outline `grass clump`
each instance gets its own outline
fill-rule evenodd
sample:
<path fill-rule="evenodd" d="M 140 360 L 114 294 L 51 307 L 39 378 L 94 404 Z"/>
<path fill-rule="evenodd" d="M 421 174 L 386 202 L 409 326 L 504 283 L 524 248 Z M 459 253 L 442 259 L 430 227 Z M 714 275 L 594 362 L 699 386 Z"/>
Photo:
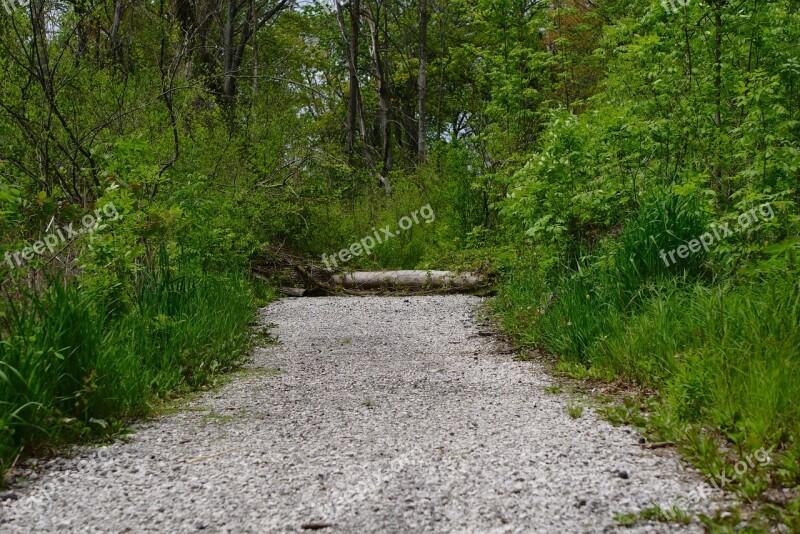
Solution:
<path fill-rule="evenodd" d="M 54 282 L 46 291 L 6 300 L 2 317 L 0 351 L 0 473 L 7 469 L 19 454 L 32 454 L 38 447 L 105 434 L 119 428 L 122 422 L 148 413 L 154 400 L 209 385 L 219 373 L 236 366 L 243 358 L 251 340 L 248 326 L 254 318 L 255 306 L 248 283 L 242 276 L 195 273 L 179 275 L 165 263 L 139 276 L 129 303 L 108 302 L 80 289 L 77 283 Z"/>
<path fill-rule="evenodd" d="M 576 402 L 572 402 L 568 404 L 567 409 L 568 415 L 573 419 L 577 419 L 581 418 L 584 412 L 584 408 L 582 404 Z"/>

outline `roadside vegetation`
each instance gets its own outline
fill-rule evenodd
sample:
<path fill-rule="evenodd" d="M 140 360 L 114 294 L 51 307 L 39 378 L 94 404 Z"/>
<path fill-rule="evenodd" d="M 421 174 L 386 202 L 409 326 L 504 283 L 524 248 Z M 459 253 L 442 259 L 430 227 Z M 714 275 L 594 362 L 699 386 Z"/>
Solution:
<path fill-rule="evenodd" d="M 715 528 L 800 529 L 800 101 L 800 6 L 795 0 L 682 2 L 635 1 L 417 0 L 410 2 L 253 2 L 249 8 L 212 1 L 137 4 L 113 0 L 84 3 L 35 1 L 0 16 L 0 252 L 3 300 L 0 312 L 0 472 L 43 447 L 106 435 L 147 412 L 158 399 L 205 386 L 245 357 L 256 307 L 272 296 L 267 282 L 251 274 L 271 250 L 284 251 L 315 264 L 429 204 L 436 221 L 419 223 L 346 262 L 345 269 L 465 269 L 489 274 L 497 289 L 494 310 L 504 329 L 525 349 L 537 349 L 555 360 L 558 371 L 581 380 L 608 382 L 650 393 L 606 411 L 609 419 L 639 425 L 651 438 L 674 444 L 712 479 L 763 448 L 771 460 L 731 479 L 747 505 L 729 517 L 707 519 Z M 653 509 L 647 517 L 687 518 Z M 55 238 L 69 224 L 82 233 Z"/>
<path fill-rule="evenodd" d="M 144 273 L 134 287 L 131 302 L 106 301 L 74 284 L 65 285 L 55 280 L 47 290 L 36 293 L 27 292 L 11 301 L 4 317 L 5 339 L 0 347 L 1 413 L 0 453 L 4 459 L 14 459 L 21 452 L 35 452 L 40 445 L 52 446 L 77 439 L 110 436 L 122 430 L 126 421 L 149 414 L 158 400 L 212 384 L 216 375 L 239 364 L 246 355 L 250 339 L 249 324 L 253 321 L 255 306 L 250 289 L 242 276 L 189 276 L 172 274 L 167 265 L 160 265 L 152 272 Z"/>

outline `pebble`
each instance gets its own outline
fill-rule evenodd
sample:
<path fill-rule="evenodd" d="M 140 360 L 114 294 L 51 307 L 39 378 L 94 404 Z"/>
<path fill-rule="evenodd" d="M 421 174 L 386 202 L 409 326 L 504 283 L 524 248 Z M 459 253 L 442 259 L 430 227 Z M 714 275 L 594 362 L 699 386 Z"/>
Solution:
<path fill-rule="evenodd" d="M 335 297 L 284 299 L 261 311 L 261 323 L 276 323 L 280 344 L 254 350 L 252 368 L 218 390 L 193 397 L 186 409 L 135 425 L 131 438 L 100 448 L 81 449 L 73 459 L 44 464 L 43 475 L 24 487 L 0 494 L 0 522 L 3 532 L 57 532 L 67 530 L 114 532 L 149 530 L 181 533 L 201 530 L 233 532 L 424 532 L 612 532 L 622 530 L 614 515 L 640 512 L 656 503 L 673 503 L 705 485 L 695 472 L 686 469 L 673 450 L 643 450 L 639 435 L 627 428 L 615 428 L 591 412 L 576 420 L 567 415 L 568 396 L 545 393 L 554 382 L 540 363 L 517 361 L 486 323 L 477 324 L 475 309 L 483 299 L 466 296 L 428 296 L 420 297 Z M 703 532 L 700 524 L 679 525 L 642 521 L 625 532 Z M 699 503 L 700 511 L 711 515 L 720 500 L 715 498 Z"/>

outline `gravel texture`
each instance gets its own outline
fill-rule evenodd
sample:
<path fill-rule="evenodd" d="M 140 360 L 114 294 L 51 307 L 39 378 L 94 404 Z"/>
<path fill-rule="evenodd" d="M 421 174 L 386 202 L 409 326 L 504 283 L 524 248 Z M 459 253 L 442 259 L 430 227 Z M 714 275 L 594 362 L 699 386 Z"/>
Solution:
<path fill-rule="evenodd" d="M 640 521 L 633 529 L 622 529 L 614 519 L 616 513 L 635 513 L 657 502 L 668 503 L 708 487 L 669 450 L 644 450 L 635 430 L 611 427 L 587 408 L 577 420 L 568 415 L 569 396 L 544 391 L 552 382 L 540 364 L 518 361 L 479 325 L 474 309 L 481 299 L 459 296 L 288 299 L 279 301 L 262 311 L 264 323 L 276 323 L 280 344 L 256 350 L 249 369 L 223 388 L 194 398 L 179 411 L 139 425 L 129 439 L 106 447 L 80 450 L 76 456 L 43 462 L 28 485 L 0 496 L 0 532 L 74 531 L 164 531 L 289 532 L 324 528 L 323 532 L 670 532 L 701 531 L 700 527 Z M 714 508 L 721 496 L 712 494 L 699 508 Z"/>

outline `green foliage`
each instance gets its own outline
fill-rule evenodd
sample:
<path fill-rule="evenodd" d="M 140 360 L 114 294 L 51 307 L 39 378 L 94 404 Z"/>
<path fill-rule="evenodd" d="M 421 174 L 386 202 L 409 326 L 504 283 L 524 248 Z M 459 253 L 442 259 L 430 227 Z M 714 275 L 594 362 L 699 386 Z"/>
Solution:
<path fill-rule="evenodd" d="M 111 421 L 128 419 L 148 413 L 154 400 L 212 383 L 215 376 L 240 362 L 249 346 L 248 327 L 254 316 L 254 304 L 246 281 L 239 276 L 182 276 L 170 269 L 163 258 L 154 270 L 143 272 L 135 288 L 133 299 L 135 306 L 110 316 L 105 307 L 106 302 L 74 284 L 63 285 L 56 280 L 44 294 L 26 294 L 22 301 L 8 300 L 4 303 L 0 360 L 0 471 L 6 470 L 20 451 L 29 454 L 39 445 L 104 433 Z"/>
<path fill-rule="evenodd" d="M 449 0 L 429 6 L 428 42 L 420 47 L 418 5 L 400 2 L 363 5 L 358 49 L 349 50 L 350 12 L 315 2 L 288 10 L 241 42 L 242 32 L 225 33 L 225 20 L 245 25 L 243 8 L 224 16 L 210 4 L 207 22 L 165 4 L 157 13 L 144 4 L 124 4 L 124 21 L 114 31 L 106 4 L 49 6 L 37 18 L 22 10 L 0 21 L 0 253 L 23 251 L 56 226 L 68 224 L 111 202 L 119 215 L 58 250 L 2 272 L 8 296 L 2 360 L 9 398 L 1 395 L 4 459 L 20 447 L 103 425 L 91 422 L 144 413 L 149 398 L 204 384 L 239 355 L 252 302 L 240 276 L 269 247 L 282 247 L 317 263 L 429 204 L 436 221 L 418 223 L 339 268 L 466 268 L 501 278 L 497 308 L 505 328 L 524 345 L 543 348 L 559 356 L 558 371 L 577 379 L 623 379 L 659 392 L 653 421 L 699 463 L 721 467 L 716 438 L 697 429 L 712 428 L 742 452 L 763 444 L 775 448 L 775 469 L 739 484 L 750 499 L 770 484 L 797 485 L 797 317 L 800 229 L 800 14 L 795 0 L 760 2 L 690 2 L 673 12 L 659 1 L 533 2 L 522 0 Z M 738 230 L 708 247 L 670 256 L 708 233 L 712 224 Z M 417 124 L 421 51 L 427 54 L 427 121 Z M 766 205 L 773 216 L 739 228 L 740 216 Z M 349 59 L 359 82 L 355 116 L 350 108 Z M 275 297 L 272 289 L 257 279 L 252 288 L 260 304 Z M 797 523 L 796 502 L 775 515 L 789 526 Z M 641 422 L 632 405 L 619 420 Z M 218 68 L 239 59 L 234 76 Z M 427 159 L 418 152 L 420 131 L 427 148 Z M 40 26 L 52 18 L 55 31 Z"/>
<path fill-rule="evenodd" d="M 458 143 L 449 145 L 441 144 L 432 150 L 427 164 L 419 166 L 413 174 L 396 173 L 393 177 L 393 195 L 387 200 L 380 190 L 354 198 L 330 199 L 326 203 L 306 207 L 302 215 L 308 225 L 290 238 L 290 247 L 306 253 L 320 264 L 322 254 L 332 255 L 358 241 L 388 226 L 396 236 L 376 245 L 371 254 L 358 257 L 346 264 L 344 268 L 412 268 L 434 265 L 451 257 L 459 251 L 468 249 L 479 255 L 482 247 L 503 242 L 495 236 L 496 218 L 488 205 L 501 194 L 495 185 L 476 173 L 480 163 L 468 148 Z M 416 212 L 429 204 L 434 216 L 427 220 L 420 218 L 408 231 L 396 232 L 400 219 Z"/>
<path fill-rule="evenodd" d="M 657 387 L 663 391 L 666 403 L 680 419 L 692 422 L 707 422 L 720 429 L 735 443 L 752 447 L 765 443 L 780 443 L 798 432 L 800 390 L 791 377 L 800 370 L 798 323 L 800 316 L 800 284 L 776 275 L 766 280 L 746 283 L 734 289 L 697 287 L 693 290 L 683 291 L 649 301 L 640 314 L 609 334 L 607 340 L 598 350 L 594 359 L 595 365 L 608 366 L 638 382 Z"/>
<path fill-rule="evenodd" d="M 705 263 L 707 259 L 702 250 L 674 263 L 668 254 L 698 238 L 707 231 L 707 216 L 699 202 L 692 196 L 683 197 L 673 194 L 655 194 L 652 199 L 643 203 L 634 219 L 625 224 L 614 249 L 607 275 L 609 283 L 616 285 L 615 291 L 621 296 L 620 308 L 624 309 L 637 300 L 653 285 L 662 280 L 673 277 L 696 279 L 708 273 Z M 597 260 L 601 270 L 605 259 L 601 255 Z"/>

